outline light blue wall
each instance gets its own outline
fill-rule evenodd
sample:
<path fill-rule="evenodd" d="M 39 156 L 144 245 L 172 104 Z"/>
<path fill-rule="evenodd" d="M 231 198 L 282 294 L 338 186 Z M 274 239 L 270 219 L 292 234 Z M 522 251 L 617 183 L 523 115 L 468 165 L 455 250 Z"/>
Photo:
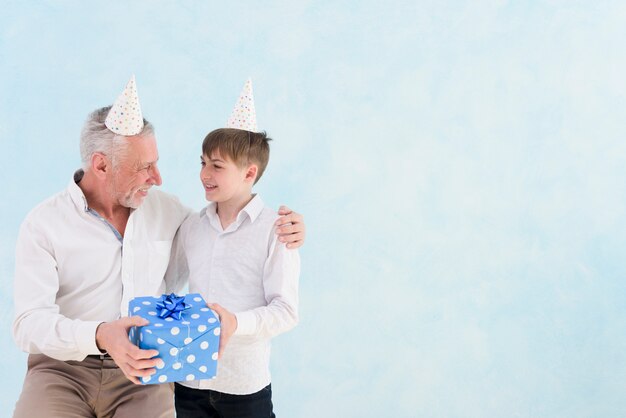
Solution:
<path fill-rule="evenodd" d="M 302 252 L 301 323 L 296 330 L 274 340 L 273 364 L 276 411 L 283 417 L 619 417 L 626 416 L 626 261 L 625 215 L 626 5 L 617 1 L 456 2 L 452 1 L 222 3 L 155 1 L 105 2 L 59 1 L 2 1 L 0 19 L 0 175 L 2 182 L 0 241 L 0 290 L 4 303 L 0 315 L 0 416 L 10 416 L 25 370 L 25 356 L 16 349 L 10 336 L 15 238 L 21 220 L 36 203 L 64 187 L 79 164 L 77 135 L 88 112 L 113 101 L 132 73 L 136 74 L 144 114 L 156 124 L 165 190 L 177 194 L 187 204 L 199 209 L 204 203 L 197 176 L 201 140 L 208 131 L 224 125 L 246 77 L 253 77 L 259 126 L 274 137 L 270 167 L 257 189 L 274 208 L 284 202 L 306 215 L 309 236 Z"/>

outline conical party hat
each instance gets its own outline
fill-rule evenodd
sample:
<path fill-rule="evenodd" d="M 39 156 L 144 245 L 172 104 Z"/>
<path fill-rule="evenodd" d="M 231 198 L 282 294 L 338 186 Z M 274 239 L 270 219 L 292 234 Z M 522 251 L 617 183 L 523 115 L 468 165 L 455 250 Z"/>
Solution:
<path fill-rule="evenodd" d="M 134 74 L 127 84 L 125 89 L 116 100 L 109 112 L 105 121 L 106 127 L 116 134 L 126 136 L 133 136 L 139 134 L 143 128 L 143 117 L 137 93 L 135 77 Z"/>
<path fill-rule="evenodd" d="M 251 79 L 249 78 L 244 85 L 243 89 L 230 117 L 227 122 L 227 128 L 232 128 L 250 131 L 253 132 L 258 132 L 256 118 L 253 94 L 252 83 Z"/>

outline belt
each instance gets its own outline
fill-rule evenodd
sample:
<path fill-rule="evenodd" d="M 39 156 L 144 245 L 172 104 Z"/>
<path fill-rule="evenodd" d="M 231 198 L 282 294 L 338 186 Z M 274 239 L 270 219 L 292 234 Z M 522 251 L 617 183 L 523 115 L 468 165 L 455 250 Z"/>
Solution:
<path fill-rule="evenodd" d="M 112 357 L 107 353 L 103 353 L 105 354 L 95 355 L 89 355 L 86 357 L 92 359 L 105 360 L 112 360 Z"/>

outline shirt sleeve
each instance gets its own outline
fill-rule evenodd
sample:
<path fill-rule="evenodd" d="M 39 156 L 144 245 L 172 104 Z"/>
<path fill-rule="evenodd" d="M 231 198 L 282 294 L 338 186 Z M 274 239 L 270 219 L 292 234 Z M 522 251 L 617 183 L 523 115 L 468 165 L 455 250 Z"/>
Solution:
<path fill-rule="evenodd" d="M 246 311 L 235 313 L 238 324 L 234 335 L 251 335 L 262 338 L 270 338 L 294 328 L 298 321 L 298 284 L 300 272 L 300 259 L 298 251 L 287 249 L 284 243 L 280 243 L 276 234 L 272 231 L 273 236 L 268 257 L 264 267 L 263 276 L 263 285 L 267 306 L 261 307 Z"/>
<path fill-rule="evenodd" d="M 59 280 L 56 261 L 54 257 L 54 250 L 43 230 L 35 225 L 27 219 L 21 226 L 16 248 L 16 260 L 14 290 L 15 318 L 13 325 L 13 336 L 19 348 L 26 352 L 34 354 L 42 353 L 60 360 L 83 360 L 87 355 L 100 353 L 95 340 L 96 329 L 101 322 L 73 320 L 61 315 L 59 307 L 56 303 L 56 295 L 59 289 Z"/>

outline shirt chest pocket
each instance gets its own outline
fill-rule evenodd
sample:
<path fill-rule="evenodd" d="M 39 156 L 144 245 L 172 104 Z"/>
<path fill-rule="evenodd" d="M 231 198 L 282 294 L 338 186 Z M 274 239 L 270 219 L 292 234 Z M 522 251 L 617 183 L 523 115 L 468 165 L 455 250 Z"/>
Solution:
<path fill-rule="evenodd" d="M 142 246 L 136 249 L 136 253 L 138 256 L 135 261 L 135 273 L 140 277 L 144 283 L 150 283 L 159 286 L 163 280 L 169 262 L 172 243 L 172 240 L 160 240 L 158 241 L 151 241 L 147 242 Z"/>

